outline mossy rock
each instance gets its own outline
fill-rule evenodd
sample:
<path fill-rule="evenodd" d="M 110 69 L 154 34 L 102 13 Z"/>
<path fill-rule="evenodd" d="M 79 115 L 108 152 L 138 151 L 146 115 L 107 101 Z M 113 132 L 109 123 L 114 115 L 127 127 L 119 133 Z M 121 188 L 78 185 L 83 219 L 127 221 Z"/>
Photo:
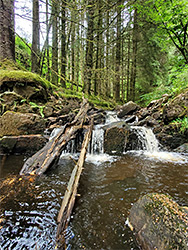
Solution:
<path fill-rule="evenodd" d="M 1 94 L 0 95 L 0 113 L 1 115 L 5 112 L 9 110 L 14 110 L 17 106 L 21 104 L 21 99 L 22 101 L 23 97 L 14 92 L 11 92 L 7 91 Z"/>
<path fill-rule="evenodd" d="M 130 128 L 125 122 L 119 122 L 115 123 L 112 123 L 112 127 L 106 126 L 104 126 L 104 129 L 106 129 L 104 137 L 104 152 L 109 154 L 111 155 L 115 154 L 119 155 L 123 153 L 125 150 L 128 139 Z"/>
<path fill-rule="evenodd" d="M 167 124 L 172 121 L 178 118 L 181 118 L 187 115 L 188 115 L 188 91 L 182 93 L 166 104 L 164 105 L 163 110 L 163 120 L 165 124 Z"/>
<path fill-rule="evenodd" d="M 145 195 L 136 202 L 133 206 L 130 211 L 129 220 L 129 224 L 131 228 L 135 230 L 138 243 L 141 245 L 142 249 L 152 250 L 155 249 L 159 250 L 172 249 L 188 249 L 188 216 L 184 208 L 178 205 L 170 196 L 162 194 L 153 193 Z"/>
<path fill-rule="evenodd" d="M 34 134 L 38 134 L 43 133 L 43 132 L 45 128 L 45 123 L 46 121 L 38 115 L 30 113 L 26 113 L 24 114 L 16 112 L 10 111 L 6 111 L 0 118 L 0 137 L 11 135 L 19 135 Z"/>
<path fill-rule="evenodd" d="M 5 88 L 5 91 L 7 87 L 6 84 L 10 88 L 15 85 L 15 83 L 19 84 L 34 83 L 40 84 L 43 87 L 49 89 L 53 87 L 54 87 L 51 83 L 46 80 L 42 78 L 38 75 L 30 72 L 19 70 L 1 70 L 0 68 L 0 83 L 1 91 L 4 91 Z"/>

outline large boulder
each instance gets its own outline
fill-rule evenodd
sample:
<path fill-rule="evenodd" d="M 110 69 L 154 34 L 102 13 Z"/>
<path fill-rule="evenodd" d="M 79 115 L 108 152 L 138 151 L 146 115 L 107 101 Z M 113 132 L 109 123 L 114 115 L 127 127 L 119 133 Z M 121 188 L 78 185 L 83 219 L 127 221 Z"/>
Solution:
<path fill-rule="evenodd" d="M 18 136 L 5 136 L 0 139 L 0 154 L 33 154 L 38 151 L 46 144 L 47 140 L 48 139 L 41 135 L 22 135 Z"/>
<path fill-rule="evenodd" d="M 130 228 L 135 230 L 136 236 L 138 242 L 141 246 L 143 250 L 151 250 L 158 249 L 156 250 L 173 249 L 188 249 L 188 219 L 187 208 L 182 207 L 177 204 L 172 198 L 166 195 L 153 193 L 154 194 L 148 194 L 139 199 L 132 207 L 128 219 Z"/>
<path fill-rule="evenodd" d="M 105 126 L 104 127 L 105 131 L 104 140 L 104 152 L 110 154 L 122 154 L 125 150 L 128 139 L 130 127 L 125 123 L 123 122 L 118 122 L 116 123 L 112 123 L 111 125 Z"/>
<path fill-rule="evenodd" d="M 140 108 L 137 104 L 131 101 L 129 101 L 129 102 L 120 107 L 120 109 L 118 113 L 117 114 L 118 118 L 122 118 L 126 116 L 126 115 L 130 115 L 134 113 L 134 112 Z"/>
<path fill-rule="evenodd" d="M 186 91 L 186 92 L 179 95 L 171 101 L 164 105 L 163 112 L 163 120 L 165 124 L 167 124 L 172 121 L 178 118 L 184 117 L 184 116 L 188 114 L 188 91 Z"/>
<path fill-rule="evenodd" d="M 182 133 L 181 130 L 181 124 L 170 123 L 170 124 L 164 126 L 164 124 L 161 124 L 161 126 L 156 126 L 153 131 L 156 135 L 157 138 L 162 146 L 166 147 L 170 150 L 174 149 L 187 142 L 188 134 L 188 129 L 184 129 L 186 130 Z"/>
<path fill-rule="evenodd" d="M 38 134 L 43 133 L 43 132 L 45 128 L 45 123 L 46 123 L 44 119 L 38 115 L 30 113 L 23 114 L 21 113 L 10 111 L 5 112 L 0 118 L 0 137 L 11 135 L 19 135 L 34 134 Z"/>

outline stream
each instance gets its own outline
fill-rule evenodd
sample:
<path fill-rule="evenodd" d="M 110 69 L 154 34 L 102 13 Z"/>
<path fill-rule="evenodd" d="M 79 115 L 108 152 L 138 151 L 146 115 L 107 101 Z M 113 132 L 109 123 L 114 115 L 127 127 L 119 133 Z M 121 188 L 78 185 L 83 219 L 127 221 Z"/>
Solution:
<path fill-rule="evenodd" d="M 77 199 L 66 234 L 67 245 L 67 249 L 135 249 L 139 249 L 136 243 L 134 235 L 125 223 L 129 210 L 134 202 L 140 197 L 147 193 L 154 192 L 163 193 L 171 195 L 178 204 L 188 206 L 188 156 L 176 153 L 160 151 L 151 134 L 151 138 L 144 134 L 151 132 L 140 130 L 139 135 L 144 138 L 143 149 L 133 150 L 125 153 L 121 156 L 110 156 L 103 153 L 101 132 L 97 128 L 96 135 L 93 135 L 93 140 L 95 147 L 91 145 L 91 153 L 87 156 L 80 182 L 78 190 L 79 197 Z M 0 217 L 5 219 L 4 223 L 0 228 L 0 249 L 54 249 L 55 243 L 55 238 L 57 226 L 56 221 L 65 190 L 75 162 L 70 157 L 70 156 L 77 160 L 78 154 L 63 152 L 57 166 L 51 169 L 45 174 L 30 185 L 17 194 L 10 196 L 6 199 L 6 203 L 1 202 L 0 213 Z M 9 178 L 18 174 L 25 160 L 23 156 L 16 155 L 14 156 L 0 156 L 0 183 Z"/>

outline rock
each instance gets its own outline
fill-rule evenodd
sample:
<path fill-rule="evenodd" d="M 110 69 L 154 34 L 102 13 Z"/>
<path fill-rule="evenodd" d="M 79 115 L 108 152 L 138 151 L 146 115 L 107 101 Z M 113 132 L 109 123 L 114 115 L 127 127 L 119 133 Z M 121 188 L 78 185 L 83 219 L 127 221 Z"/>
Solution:
<path fill-rule="evenodd" d="M 104 139 L 104 152 L 110 154 L 121 154 L 124 152 L 128 138 L 129 132 L 129 126 L 124 123 L 121 122 L 118 128 L 117 124 L 113 124 L 113 126 L 108 128 L 105 126 L 104 126 L 106 130 L 105 132 Z"/>
<path fill-rule="evenodd" d="M 33 83 L 29 83 L 29 86 L 28 83 L 18 83 L 14 85 L 13 90 L 18 94 L 22 96 L 26 99 L 32 102 L 41 102 L 45 103 L 47 101 L 48 97 L 47 90 L 38 84 Z"/>
<path fill-rule="evenodd" d="M 153 194 L 155 193 L 145 195 L 136 202 L 132 207 L 128 218 L 129 220 L 129 225 L 135 230 L 136 234 L 136 238 L 139 244 L 143 250 L 151 250 L 158 249 L 156 250 L 173 249 L 188 249 L 188 216 L 184 208 L 180 206 L 170 197 L 166 195 L 162 194 Z"/>
<path fill-rule="evenodd" d="M 117 121 L 113 122 L 109 124 L 105 125 L 101 128 L 104 128 L 102 129 L 106 131 L 108 129 L 115 127 L 119 128 L 128 127 L 128 126 L 125 121 Z"/>
<path fill-rule="evenodd" d="M 140 108 L 136 103 L 135 103 L 131 101 L 130 101 L 127 103 L 122 106 L 121 106 L 120 110 L 117 115 L 118 117 L 119 118 L 123 118 L 124 116 L 134 114 L 132 113 Z"/>
<path fill-rule="evenodd" d="M 46 144 L 47 140 L 44 136 L 40 135 L 23 135 L 19 136 L 5 136 L 0 139 L 0 154 L 33 154 L 39 150 Z"/>
<path fill-rule="evenodd" d="M 39 134 L 43 132 L 45 128 L 45 120 L 38 115 L 37 115 L 30 113 L 26 113 L 24 114 L 16 112 L 10 111 L 5 112 L 0 118 L 0 137 L 11 135 L 16 135 L 35 134 Z"/>
<path fill-rule="evenodd" d="M 1 111 L 1 115 L 2 114 L 7 111 L 11 109 L 12 109 L 12 110 L 16 108 L 19 103 L 20 105 L 22 98 L 23 100 L 22 96 L 19 95 L 14 92 L 11 92 L 7 91 L 1 94 L 0 95 L 1 107 L 2 107 L 0 111 Z"/>
<path fill-rule="evenodd" d="M 174 150 L 175 152 L 184 153 L 188 153 L 188 143 L 184 143 L 184 144 L 178 147 Z"/>
<path fill-rule="evenodd" d="M 54 110 L 53 105 L 52 103 L 47 103 L 44 108 L 43 111 L 43 113 L 45 117 L 49 117 L 53 115 Z"/>
<path fill-rule="evenodd" d="M 184 143 L 184 142 L 188 140 L 183 136 L 179 134 L 175 134 L 171 135 L 161 132 L 162 133 L 156 134 L 156 138 L 157 138 L 162 146 L 167 148 L 168 150 L 172 150 L 178 147 Z"/>
<path fill-rule="evenodd" d="M 185 130 L 184 133 L 181 133 L 180 128 L 181 127 L 175 124 L 171 123 L 170 124 L 163 126 L 165 125 L 162 125 L 159 127 L 154 128 L 154 133 L 156 133 L 156 136 L 159 141 L 161 144 L 162 145 L 166 147 L 170 150 L 174 149 L 187 142 L 188 134 L 188 130 Z"/>
<path fill-rule="evenodd" d="M 132 123 L 135 122 L 133 123 L 137 122 L 137 116 L 133 115 L 132 116 L 128 116 L 124 121 L 127 123 Z"/>
<path fill-rule="evenodd" d="M 153 116 L 150 116 L 146 117 L 146 118 L 142 120 L 137 123 L 138 126 L 144 126 L 144 125 L 149 127 L 153 127 L 157 125 L 158 125 L 158 124 L 157 120 L 152 117 Z"/>
<path fill-rule="evenodd" d="M 186 92 L 179 95 L 171 101 L 164 105 L 163 112 L 163 120 L 165 124 L 167 124 L 172 121 L 178 118 L 180 118 L 188 114 L 188 91 L 186 91 Z"/>
<path fill-rule="evenodd" d="M 32 113 L 33 109 L 28 103 L 24 103 L 21 105 L 17 106 L 15 110 L 17 111 L 15 112 L 24 113 Z"/>

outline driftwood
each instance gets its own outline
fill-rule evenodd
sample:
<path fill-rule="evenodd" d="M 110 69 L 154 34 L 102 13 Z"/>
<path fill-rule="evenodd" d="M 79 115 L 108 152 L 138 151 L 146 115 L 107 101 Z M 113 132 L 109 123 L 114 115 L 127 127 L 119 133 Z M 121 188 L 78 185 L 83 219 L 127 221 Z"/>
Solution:
<path fill-rule="evenodd" d="M 84 141 L 83 141 L 80 155 L 78 161 L 73 170 L 66 190 L 58 216 L 57 221 L 58 225 L 56 238 L 57 242 L 56 249 L 63 249 L 65 248 L 65 244 L 64 233 L 68 223 L 75 201 L 75 197 L 76 199 L 78 185 L 81 173 L 83 169 L 83 166 L 87 150 L 88 144 L 90 140 L 92 132 L 93 124 L 93 118 L 90 126 L 88 130 L 85 134 Z"/>
<path fill-rule="evenodd" d="M 44 173 L 47 169 L 56 163 L 62 151 L 70 140 L 72 140 L 76 135 L 80 129 L 81 129 L 86 118 L 86 115 L 89 108 L 89 104 L 86 99 L 83 99 L 83 101 L 79 112 L 71 123 L 65 125 L 54 138 L 53 138 L 39 151 L 27 160 L 23 166 L 20 172 L 20 175 L 40 175 Z"/>

